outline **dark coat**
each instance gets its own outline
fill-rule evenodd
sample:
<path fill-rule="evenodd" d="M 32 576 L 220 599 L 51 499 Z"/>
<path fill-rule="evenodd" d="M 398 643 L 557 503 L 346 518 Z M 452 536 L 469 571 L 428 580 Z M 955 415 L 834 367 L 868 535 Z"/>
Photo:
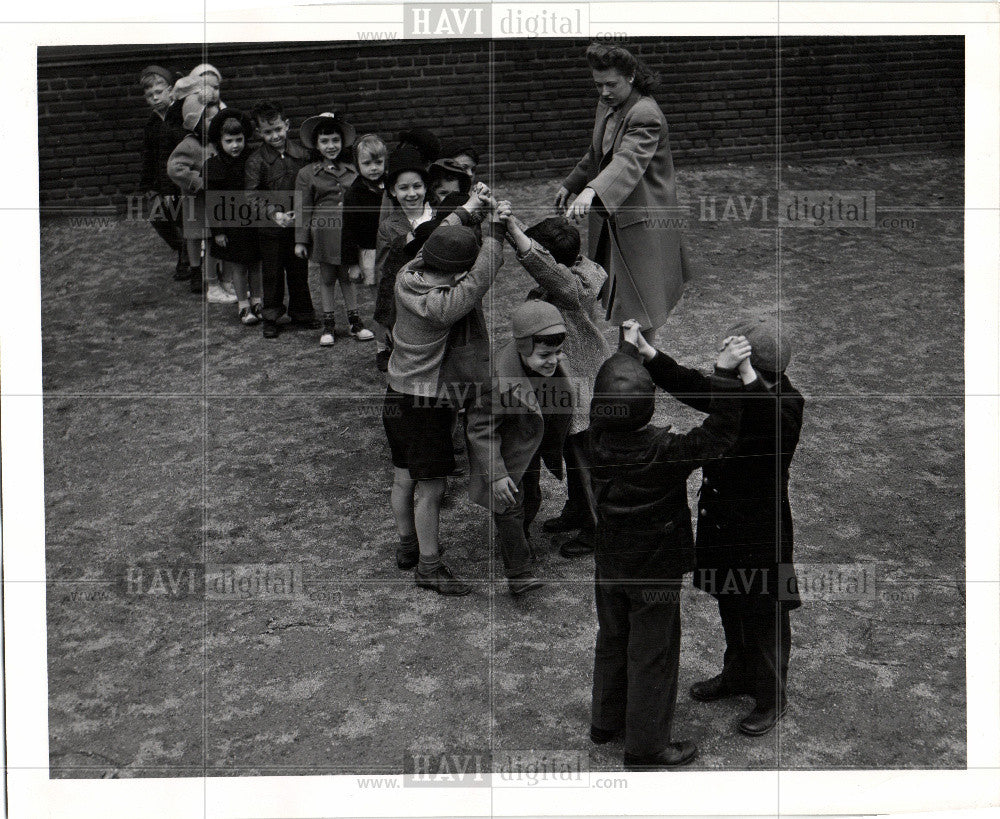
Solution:
<path fill-rule="evenodd" d="M 736 441 L 743 401 L 740 382 L 719 372 L 705 381 L 710 391 L 704 406 L 709 415 L 701 425 L 682 435 L 651 424 L 632 432 L 591 429 L 586 432 L 581 450 L 589 472 L 592 501 L 597 514 L 596 559 L 598 575 L 604 579 L 649 581 L 675 579 L 694 568 L 694 549 L 690 511 L 687 500 L 687 478 L 696 468 L 726 452 Z"/>
<path fill-rule="evenodd" d="M 140 187 L 143 192 L 153 191 L 164 196 L 177 195 L 180 191 L 167 174 L 166 164 L 171 154 L 187 133 L 174 117 L 161 118 L 154 110 L 150 115 L 143 129 L 142 167 Z"/>
<path fill-rule="evenodd" d="M 359 249 L 375 249 L 378 230 L 380 207 L 384 193 L 382 189 L 372 188 L 370 183 L 359 174 L 344 195 L 341 258 L 342 264 L 351 265 L 359 263 Z"/>
<path fill-rule="evenodd" d="M 245 264 L 251 264 L 259 260 L 258 233 L 254 226 L 237 224 L 240 206 L 245 204 L 245 167 L 249 150 L 245 149 L 238 157 L 232 157 L 223 153 L 218 153 L 207 160 L 205 167 L 206 201 L 206 214 L 213 239 L 211 254 L 214 259 Z M 227 247 L 222 247 L 213 240 L 217 235 L 226 235 Z"/>
<path fill-rule="evenodd" d="M 802 427 L 804 399 L 785 376 L 770 390 L 759 378 L 745 388 L 742 418 L 735 446 L 723 457 L 704 465 L 698 517 L 695 585 L 716 596 L 725 593 L 751 593 L 779 599 L 789 610 L 801 605 L 794 573 L 792 517 L 788 494 L 789 469 Z M 699 411 L 707 410 L 709 379 L 696 370 L 683 367 L 661 352 L 645 365 L 656 384 Z"/>
<path fill-rule="evenodd" d="M 540 452 L 542 461 L 553 475 L 562 480 L 562 450 L 572 417 L 573 393 L 560 365 L 553 376 L 545 379 L 541 397 L 537 397 L 535 386 L 526 374 L 516 347 L 516 342 L 512 340 L 498 351 L 493 361 L 493 377 L 489 387 L 475 404 L 467 409 L 467 430 L 470 471 L 469 493 L 471 501 L 490 509 L 492 482 L 507 476 L 519 485 L 534 455 Z"/>

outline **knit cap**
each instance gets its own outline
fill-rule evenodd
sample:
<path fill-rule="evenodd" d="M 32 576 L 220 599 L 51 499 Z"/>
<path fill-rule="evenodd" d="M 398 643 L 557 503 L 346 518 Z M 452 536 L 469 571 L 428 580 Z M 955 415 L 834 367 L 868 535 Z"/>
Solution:
<path fill-rule="evenodd" d="M 649 423 L 655 410 L 655 386 L 649 373 L 637 358 L 620 350 L 603 363 L 595 377 L 594 390 L 589 413 L 591 427 L 599 430 L 636 431 Z"/>
<path fill-rule="evenodd" d="M 151 65 L 144 68 L 140 73 L 140 85 L 150 76 L 156 76 L 162 78 L 169 87 L 174 84 L 174 79 L 172 73 L 166 68 L 156 65 Z"/>
<path fill-rule="evenodd" d="M 203 73 L 211 73 L 215 75 L 221 83 L 222 79 L 221 73 L 212 64 L 204 63 L 197 66 L 191 71 L 189 76 L 196 78 L 200 77 Z"/>
<path fill-rule="evenodd" d="M 780 338 L 777 332 L 776 321 L 762 317 L 739 322 L 726 331 L 725 336 L 741 335 L 746 337 L 752 348 L 750 363 L 756 368 L 775 373 L 783 373 L 790 362 L 792 351 L 791 343 L 786 332 L 782 331 Z"/>
<path fill-rule="evenodd" d="M 512 317 L 512 335 L 515 340 L 529 339 L 533 336 L 540 335 L 548 335 L 566 332 L 562 315 L 556 307 L 545 301 L 535 299 L 527 301 L 518 306 Z"/>
<path fill-rule="evenodd" d="M 455 274 L 469 270 L 478 256 L 480 247 L 474 232 L 469 227 L 446 225 L 434 231 L 423 245 L 423 267 L 430 270 L 448 274 Z"/>

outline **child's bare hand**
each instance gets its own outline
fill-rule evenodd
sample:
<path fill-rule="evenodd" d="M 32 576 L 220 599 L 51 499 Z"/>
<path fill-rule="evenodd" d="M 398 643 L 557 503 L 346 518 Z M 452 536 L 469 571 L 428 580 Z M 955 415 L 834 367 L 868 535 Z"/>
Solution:
<path fill-rule="evenodd" d="M 277 211 L 272 214 L 272 219 L 278 226 L 283 228 L 291 226 L 294 222 L 294 212 L 284 213 L 286 212 Z"/>
<path fill-rule="evenodd" d="M 489 202 L 492 198 L 492 193 L 489 187 L 484 182 L 477 182 L 472 188 L 471 193 L 474 194 L 485 203 Z"/>
<path fill-rule="evenodd" d="M 214 237 L 215 243 L 219 246 L 223 248 L 227 247 L 228 243 L 227 237 L 223 234 L 219 234 Z"/>
<path fill-rule="evenodd" d="M 719 368 L 729 370 L 734 369 L 739 365 L 741 361 L 750 356 L 752 349 L 750 344 L 744 336 L 735 336 L 729 340 L 720 353 L 716 363 Z"/>
<path fill-rule="evenodd" d="M 738 368 L 738 372 L 740 377 L 744 384 L 750 384 L 757 378 L 756 373 L 751 364 L 749 355 L 740 362 Z"/>
<path fill-rule="evenodd" d="M 638 321 L 634 319 L 629 319 L 622 323 L 623 336 L 625 341 L 637 347 L 639 346 L 640 329 L 640 325 Z"/>
<path fill-rule="evenodd" d="M 505 508 L 514 505 L 517 488 L 515 483 L 508 475 L 497 480 L 492 483 L 492 494 L 496 504 Z"/>
<path fill-rule="evenodd" d="M 309 249 L 307 245 L 303 243 L 296 243 L 294 249 L 294 253 L 297 258 L 302 259 L 308 259 L 309 255 Z"/>
<path fill-rule="evenodd" d="M 495 215 L 497 219 L 507 220 L 513 217 L 512 204 L 507 200 L 502 200 L 497 202 L 495 208 Z"/>

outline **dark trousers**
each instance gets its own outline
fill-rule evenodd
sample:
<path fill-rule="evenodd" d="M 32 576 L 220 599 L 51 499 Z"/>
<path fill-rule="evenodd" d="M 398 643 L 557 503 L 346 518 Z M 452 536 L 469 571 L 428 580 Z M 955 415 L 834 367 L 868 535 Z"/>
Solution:
<path fill-rule="evenodd" d="M 150 224 L 157 233 L 170 248 L 179 254 L 186 251 L 183 237 L 182 222 L 182 210 L 178 197 L 157 194 L 150 200 Z"/>
<path fill-rule="evenodd" d="M 596 642 L 592 707 L 592 724 L 598 728 L 615 731 L 625 728 L 624 752 L 641 755 L 652 755 L 664 750 L 671 741 L 671 726 L 677 694 L 680 645 L 680 604 L 681 578 L 649 585 L 602 580 L 598 571 L 595 581 L 596 604 L 599 628 Z"/>
<path fill-rule="evenodd" d="M 789 612 L 778 603 L 758 596 L 730 594 L 717 597 L 720 615 L 726 639 L 723 676 L 731 690 L 753 696 L 759 706 L 784 706 L 791 638 Z"/>
<path fill-rule="evenodd" d="M 567 479 L 567 500 L 562 514 L 566 516 L 580 517 L 588 522 L 582 526 L 578 535 L 578 539 L 593 543 L 595 532 L 593 524 L 589 522 L 591 518 L 583 482 L 584 471 L 578 457 L 578 447 L 582 438 L 586 433 L 582 432 L 567 436 L 563 448 L 563 455 L 566 467 Z"/>
<path fill-rule="evenodd" d="M 285 313 L 284 298 L 286 283 L 288 292 L 288 314 L 294 321 L 315 320 L 315 313 L 309 289 L 307 260 L 297 258 L 294 253 L 294 229 L 288 228 L 279 233 L 262 232 L 260 238 L 263 299 L 263 318 L 267 321 L 275 321 Z"/>
<path fill-rule="evenodd" d="M 531 552 L 527 537 L 528 528 L 538 513 L 541 503 L 540 476 L 540 454 L 536 453 L 517 487 L 514 504 L 501 511 L 494 512 L 494 522 L 496 527 L 497 539 L 506 577 L 511 577 L 529 570 L 531 563 Z"/>

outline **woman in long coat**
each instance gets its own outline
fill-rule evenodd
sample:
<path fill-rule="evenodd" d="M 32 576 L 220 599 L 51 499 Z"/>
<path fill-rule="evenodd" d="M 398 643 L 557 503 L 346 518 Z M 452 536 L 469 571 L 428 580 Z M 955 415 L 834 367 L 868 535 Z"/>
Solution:
<path fill-rule="evenodd" d="M 566 209 L 566 216 L 578 222 L 589 216 L 589 256 L 608 271 L 609 278 L 601 297 L 609 320 L 617 325 L 630 318 L 637 319 L 647 337 L 663 324 L 682 294 L 684 282 L 691 276 L 677 224 L 682 215 L 677 205 L 674 174 L 666 121 L 658 104 L 649 94 L 654 81 L 647 68 L 624 48 L 593 44 L 586 53 L 600 95 L 591 144 L 581 160 L 562 184 L 555 201 L 557 209 Z"/>

